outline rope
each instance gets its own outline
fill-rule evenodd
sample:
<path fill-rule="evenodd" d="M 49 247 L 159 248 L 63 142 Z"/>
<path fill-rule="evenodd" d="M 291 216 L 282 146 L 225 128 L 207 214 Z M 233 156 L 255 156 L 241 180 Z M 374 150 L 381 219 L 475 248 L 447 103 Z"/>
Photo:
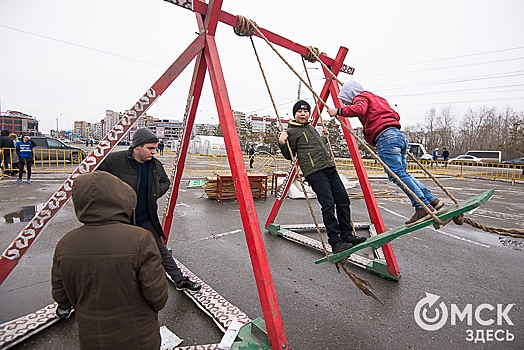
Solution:
<path fill-rule="evenodd" d="M 331 70 L 318 56 L 318 48 L 316 51 L 309 49 L 312 47 L 308 47 L 309 53 L 308 55 L 314 56 L 315 58 L 315 62 L 318 60 L 321 64 L 324 69 L 328 72 L 329 72 L 332 77 L 341 85 L 343 85 L 343 84 L 338 78 Z"/>
<path fill-rule="evenodd" d="M 364 279 L 359 277 L 351 272 L 346 265 L 347 265 L 349 257 L 344 258 L 344 259 L 337 263 L 337 269 L 339 264 L 340 265 L 341 265 L 343 269 L 353 282 L 364 294 L 372 297 L 377 301 L 384 305 L 384 304 L 381 299 L 374 294 L 371 290 L 372 287 L 370 282 Z"/>
<path fill-rule="evenodd" d="M 513 229 L 497 228 L 483 225 L 479 224 L 472 220 L 468 218 L 464 218 L 462 222 L 466 223 L 475 228 L 481 229 L 486 232 L 492 233 L 500 235 L 508 236 L 516 238 L 524 238 L 524 230 L 512 228 Z"/>
<path fill-rule="evenodd" d="M 318 54 L 319 54 L 319 50 L 317 47 L 309 46 L 307 47 L 308 51 L 308 54 L 306 55 L 302 55 L 302 58 L 307 61 L 311 63 L 315 63 L 315 62 L 319 61 Z"/>
<path fill-rule="evenodd" d="M 241 15 L 237 15 L 238 20 L 237 24 L 234 28 L 234 33 L 238 35 L 239 36 L 249 36 L 251 37 L 255 32 L 255 28 L 259 26 L 253 21 Z"/>
<path fill-rule="evenodd" d="M 419 167 L 438 185 L 455 204 L 458 204 L 458 200 L 437 180 L 429 171 L 426 167 L 425 167 L 414 157 L 412 153 L 408 151 L 408 155 L 410 156 L 412 160 L 414 160 Z"/>
<path fill-rule="evenodd" d="M 524 238 L 524 230 L 520 229 L 513 228 L 509 229 L 501 228 L 497 228 L 480 224 L 468 218 L 465 218 L 463 214 L 461 214 L 453 218 L 454 223 L 460 226 L 466 223 L 475 228 L 480 229 L 486 232 L 518 238 Z M 433 176 L 426 167 L 424 167 L 409 151 L 408 154 L 424 172 L 442 189 L 455 204 L 458 204 L 458 200 L 442 185 L 438 179 Z"/>
<path fill-rule="evenodd" d="M 306 189 L 301 176 L 297 175 L 300 184 L 310 211 L 319 237 L 323 248 L 324 253 L 328 261 L 330 261 L 329 254 L 322 236 L 319 225 L 310 202 Z M 283 125 L 270 88 L 259 56 L 254 43 L 252 36 L 250 38 L 252 46 L 258 62 L 267 89 L 274 109 L 276 114 L 279 125 L 281 130 L 284 130 Z M 288 140 L 286 140 L 286 144 L 292 158 L 292 163 L 296 162 L 292 151 Z"/>

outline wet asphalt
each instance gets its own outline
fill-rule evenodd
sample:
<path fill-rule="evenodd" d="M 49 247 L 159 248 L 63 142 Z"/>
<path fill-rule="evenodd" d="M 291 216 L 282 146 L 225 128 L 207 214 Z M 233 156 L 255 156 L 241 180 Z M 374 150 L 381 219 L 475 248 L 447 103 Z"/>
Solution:
<path fill-rule="evenodd" d="M 269 234 L 264 225 L 276 198 L 271 196 L 266 200 L 254 199 L 289 346 L 295 349 L 524 349 L 524 240 L 484 232 L 466 225 L 458 226 L 452 223 L 440 230 L 425 228 L 394 240 L 392 245 L 402 276 L 398 282 L 382 279 L 358 267 L 350 267 L 351 271 L 370 282 L 376 295 L 382 299 L 384 305 L 361 293 L 344 273 L 340 273 L 329 263 L 318 265 L 314 263 L 323 253 Z M 256 287 L 237 202 L 229 199 L 221 203 L 207 197 L 202 189 L 187 189 L 189 179 L 183 179 L 181 185 L 169 243 L 179 261 L 252 319 L 263 316 Z M 0 287 L 0 324 L 30 313 L 51 303 L 50 270 L 55 243 L 68 231 L 80 225 L 69 201 L 27 252 L 18 265 Z M 461 201 L 488 189 L 496 189 L 491 201 L 466 216 L 484 226 L 524 229 L 524 184 L 474 179 L 440 178 L 441 182 Z M 31 184 L 15 184 L 13 179 L 0 180 L 0 244 L 3 250 L 13 241 L 34 214 L 35 206 L 45 203 L 66 178 L 67 174 L 40 174 L 36 173 Z M 159 313 L 159 321 L 183 340 L 182 346 L 218 343 L 223 334 L 209 317 L 202 312 L 187 296 L 170 285 L 168 305 Z M 449 318 L 441 328 L 433 331 L 424 330 L 415 322 L 414 309 L 427 293 L 438 295 L 449 311 L 454 304 L 460 311 L 470 304 L 473 310 L 471 322 L 457 319 L 454 325 Z M 60 322 L 17 345 L 13 349 L 78 349 L 76 324 L 73 317 Z M 389 191 L 394 197 L 377 199 L 386 228 L 401 226 L 413 213 L 409 201 L 395 186 L 383 178 L 375 178 L 370 180 L 374 191 Z M 280 224 L 312 224 L 312 220 L 305 199 L 286 199 L 275 221 Z M 363 199 L 352 199 L 352 217 L 355 222 L 368 222 L 369 218 Z M 496 310 L 499 303 L 504 308 L 514 303 L 507 315 L 512 325 L 503 317 L 498 323 Z M 425 178 L 424 183 L 436 194 L 450 204 L 441 189 Z M 468 340 L 471 330 L 474 336 L 490 334 L 485 342 Z M 436 304 L 427 312 L 426 319 L 437 318 Z M 322 222 L 318 203 L 313 198 L 312 203 L 317 219 Z M 318 239 L 315 230 L 303 234 Z M 506 339 L 507 331 L 515 337 L 511 342 Z M 358 184 L 349 193 L 360 193 Z M 485 326 L 479 323 L 491 319 L 493 323 Z M 478 306 L 490 304 L 495 310 Z M 478 309 L 478 319 L 473 313 Z"/>

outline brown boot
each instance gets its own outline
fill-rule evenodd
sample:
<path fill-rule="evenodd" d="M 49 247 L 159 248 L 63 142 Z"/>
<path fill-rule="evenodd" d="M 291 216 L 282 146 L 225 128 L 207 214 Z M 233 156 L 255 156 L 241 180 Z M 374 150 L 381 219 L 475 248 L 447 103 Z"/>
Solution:
<path fill-rule="evenodd" d="M 411 218 L 407 221 L 405 223 L 406 226 L 409 227 L 422 222 L 430 218 L 431 216 L 422 207 L 421 209 L 415 208 L 415 212 Z M 432 213 L 436 210 L 430 205 L 427 207 L 429 208 Z"/>
<path fill-rule="evenodd" d="M 438 211 L 439 210 L 445 205 L 445 203 L 437 198 L 434 199 L 434 200 L 430 202 L 430 204 L 434 209 Z"/>

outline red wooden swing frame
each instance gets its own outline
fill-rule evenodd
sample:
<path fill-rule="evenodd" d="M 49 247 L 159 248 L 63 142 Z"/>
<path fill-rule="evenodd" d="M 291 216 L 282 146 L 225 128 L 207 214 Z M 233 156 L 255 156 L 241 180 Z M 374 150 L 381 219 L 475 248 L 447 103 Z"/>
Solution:
<path fill-rule="evenodd" d="M 71 189 L 74 179 L 81 174 L 94 171 L 117 144 L 187 66 L 196 57 L 185 118 L 184 132 L 179 143 L 179 157 L 174 167 L 172 184 L 162 220 L 162 226 L 167 236 L 170 232 L 181 179 L 192 130 L 206 72 L 208 70 L 223 135 L 251 260 L 269 340 L 272 349 L 287 349 L 288 345 L 265 250 L 253 198 L 251 192 L 221 65 L 215 40 L 215 35 L 218 21 L 235 27 L 238 21 L 237 17 L 221 10 L 223 0 L 210 0 L 209 5 L 201 0 L 187 1 L 165 0 L 195 12 L 200 34 L 141 98 L 137 102 L 74 171 L 4 252 L 0 258 L 0 285 L 5 280 L 34 241 L 71 197 Z M 375 226 L 378 234 L 386 231 L 355 141 L 343 127 L 344 133 L 357 173 L 371 220 Z M 305 56 L 309 49 L 262 28 L 259 28 L 266 38 L 273 43 Z M 336 74 L 341 71 L 352 73 L 352 68 L 342 64 L 348 50 L 342 46 L 334 60 L 323 54 L 318 57 Z M 324 68 L 326 80 L 320 96 L 325 101 L 328 96 L 338 96 L 339 88 L 329 72 Z M 389 272 L 399 277 L 399 270 L 391 247 L 388 243 L 383 249 Z M 267 225 L 273 222 L 282 204 L 283 195 L 278 197 L 267 220 Z M 316 108 L 313 114 L 315 125 L 319 115 Z M 336 107 L 340 107 L 340 101 L 336 98 L 332 98 Z M 296 171 L 296 165 L 289 170 L 292 175 Z M 290 181 L 284 189 L 285 194 L 289 188 Z M 318 102 L 319 111 L 324 107 Z"/>

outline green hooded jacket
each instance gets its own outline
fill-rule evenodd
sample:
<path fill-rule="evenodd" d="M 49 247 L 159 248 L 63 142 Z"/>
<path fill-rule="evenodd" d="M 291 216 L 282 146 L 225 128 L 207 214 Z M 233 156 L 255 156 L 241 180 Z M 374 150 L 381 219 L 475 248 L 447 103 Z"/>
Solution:
<path fill-rule="evenodd" d="M 288 123 L 287 133 L 290 146 L 293 153 L 298 159 L 301 170 L 305 177 L 320 170 L 331 167 L 335 167 L 335 164 L 327 146 L 327 139 L 320 136 L 318 132 L 310 123 L 302 124 L 293 120 Z M 293 159 L 286 144 L 278 144 L 282 154 L 286 159 Z"/>

